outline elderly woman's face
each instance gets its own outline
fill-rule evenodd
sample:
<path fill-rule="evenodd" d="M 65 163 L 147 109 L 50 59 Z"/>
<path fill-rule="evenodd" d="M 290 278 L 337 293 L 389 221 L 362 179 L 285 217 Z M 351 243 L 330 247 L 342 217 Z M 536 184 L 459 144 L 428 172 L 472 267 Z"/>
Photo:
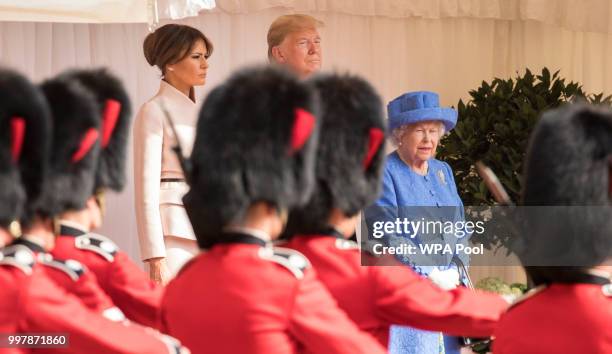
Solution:
<path fill-rule="evenodd" d="M 412 161 L 425 161 L 435 156 L 436 151 L 442 132 L 440 121 L 425 121 L 418 123 L 412 124 L 406 127 L 406 130 L 402 136 L 398 148 L 401 154 Z"/>

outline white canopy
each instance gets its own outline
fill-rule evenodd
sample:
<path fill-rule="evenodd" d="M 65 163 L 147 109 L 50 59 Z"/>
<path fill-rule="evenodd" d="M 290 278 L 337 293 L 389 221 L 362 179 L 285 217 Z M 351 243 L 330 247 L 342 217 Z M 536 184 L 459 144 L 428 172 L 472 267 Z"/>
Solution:
<path fill-rule="evenodd" d="M 433 19 L 456 18 L 477 18 L 515 21 L 520 20 L 530 20 L 559 26 L 571 30 L 604 33 L 612 32 L 611 19 L 612 11 L 611 0 L 217 0 L 217 5 L 221 11 L 232 14 L 241 14 L 254 13 L 273 8 L 284 8 L 292 12 L 319 13 L 338 13 L 363 16 L 380 16 L 392 18 L 416 18 Z M 197 15 L 200 10 L 215 8 L 215 0 L 21 0 L 0 0 L 0 21 L 31 22 L 113 23 L 148 23 L 153 26 L 160 19 L 178 19 Z"/>
<path fill-rule="evenodd" d="M 228 13 L 252 13 L 276 7 L 282 7 L 291 11 L 309 13 L 341 13 L 350 15 L 369 16 L 379 16 L 391 18 L 416 18 L 431 19 L 464 18 L 502 20 L 515 21 L 535 21 L 556 26 L 575 31 L 582 31 L 602 33 L 612 33 L 611 17 L 612 13 L 612 0 L 218 0 L 218 7 Z"/>
<path fill-rule="evenodd" d="M 148 23 L 153 26 L 159 19 L 178 19 L 198 15 L 198 12 L 204 9 L 211 9 L 215 7 L 215 0 L 30 0 L 26 1 L 18 0 L 0 0 L 0 21 L 29 22 L 59 22 L 82 23 Z"/>

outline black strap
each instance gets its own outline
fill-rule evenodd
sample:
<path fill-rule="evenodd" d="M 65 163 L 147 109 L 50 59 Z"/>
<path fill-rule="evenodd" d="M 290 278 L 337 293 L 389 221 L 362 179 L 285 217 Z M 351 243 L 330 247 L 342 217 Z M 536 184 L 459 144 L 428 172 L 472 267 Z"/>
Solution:
<path fill-rule="evenodd" d="M 576 267 L 560 267 L 546 266 L 542 267 L 534 266 L 524 266 L 532 286 L 559 284 L 586 284 L 605 285 L 610 283 L 610 279 L 608 277 L 600 275 L 596 273 L 592 273 L 587 269 Z"/>
<path fill-rule="evenodd" d="M 185 179 L 181 178 L 161 178 L 160 182 L 185 182 Z"/>
<path fill-rule="evenodd" d="M 559 281 L 556 280 L 552 283 L 573 284 L 584 284 L 605 285 L 611 283 L 610 279 L 603 276 L 587 273 L 569 273 L 563 280 Z"/>
<path fill-rule="evenodd" d="M 19 237 L 12 243 L 15 244 L 22 245 L 26 247 L 32 251 L 36 253 L 44 253 L 46 252 L 44 248 L 38 244 L 34 242 L 28 240 L 23 237 Z"/>
<path fill-rule="evenodd" d="M 266 241 L 262 239 L 248 234 L 242 233 L 237 233 L 231 232 L 233 233 L 224 233 L 219 237 L 215 240 L 214 244 L 230 244 L 234 243 L 247 244 L 252 244 L 259 245 L 263 247 L 267 245 Z"/>
<path fill-rule="evenodd" d="M 336 229 L 332 227 L 328 227 L 318 232 L 312 234 L 312 236 L 326 236 L 333 237 L 339 239 L 346 239 L 346 237 Z"/>
<path fill-rule="evenodd" d="M 63 236 L 67 236 L 76 237 L 86 234 L 86 232 L 82 230 L 62 224 L 61 226 L 60 224 L 60 230 L 59 235 Z"/>
<path fill-rule="evenodd" d="M 471 289 L 475 288 L 468 271 L 467 268 L 461 259 L 456 255 L 455 254 L 451 260 L 451 264 L 455 264 L 457 267 L 461 278 L 462 274 L 465 278 L 467 282 L 466 286 Z"/>

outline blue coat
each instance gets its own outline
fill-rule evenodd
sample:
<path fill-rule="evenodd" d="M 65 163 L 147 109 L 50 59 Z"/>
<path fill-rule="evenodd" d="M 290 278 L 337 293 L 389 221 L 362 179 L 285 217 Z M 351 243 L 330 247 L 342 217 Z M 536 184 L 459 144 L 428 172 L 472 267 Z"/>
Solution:
<path fill-rule="evenodd" d="M 458 195 L 452 171 L 448 164 L 436 159 L 430 159 L 428 162 L 428 170 L 427 175 L 423 176 L 416 173 L 407 165 L 403 162 L 396 151 L 388 154 L 383 177 L 383 192 L 376 204 L 383 206 L 463 206 L 462 202 Z"/>
<path fill-rule="evenodd" d="M 376 207 L 382 207 L 388 212 L 395 210 L 396 215 L 386 215 L 386 217 L 407 217 L 412 220 L 417 219 L 422 215 L 404 215 L 417 208 L 401 208 L 417 206 L 433 208 L 419 208 L 418 210 L 434 210 L 438 207 L 457 207 L 455 208 L 439 208 L 447 210 L 455 210 L 458 214 L 452 218 L 463 220 L 463 204 L 458 194 L 451 168 L 447 163 L 434 159 L 428 160 L 428 171 L 425 176 L 419 175 L 403 162 L 396 151 L 388 155 L 383 177 L 383 188 L 382 195 L 376 203 Z M 457 339 L 453 337 L 441 337 L 440 333 L 421 331 L 407 327 L 393 326 L 391 330 L 390 353 L 415 354 L 437 354 L 445 350 L 445 354 L 458 353 Z M 406 256 L 399 257 L 404 263 L 408 264 L 418 273 L 425 276 L 435 267 L 416 264 Z M 454 250 L 454 242 L 466 242 L 468 237 L 458 239 L 451 235 L 451 237 L 444 236 L 445 243 L 451 243 Z M 451 257 L 447 258 L 448 263 L 440 264 L 439 269 L 443 270 L 449 267 Z M 420 243 L 418 236 L 413 242 Z M 372 217 L 366 214 L 366 218 Z"/>
<path fill-rule="evenodd" d="M 418 220 L 424 217 L 428 220 L 463 221 L 464 217 L 463 205 L 457 191 L 452 171 L 447 163 L 434 159 L 428 160 L 428 173 L 424 176 L 416 173 L 402 161 L 396 151 L 388 155 L 383 175 L 383 187 L 382 194 L 373 207 L 367 209 L 365 213 L 368 225 L 374 221 L 382 219 L 388 221 L 397 218 L 406 218 L 410 220 Z M 428 263 L 402 255 L 397 257 L 402 261 L 412 267 L 417 273 L 426 276 L 435 268 L 427 265 Z M 459 238 L 452 234 L 444 234 L 434 243 L 441 243 L 451 245 L 453 251 L 456 243 L 467 243 L 468 237 Z M 430 256 L 441 271 L 450 267 L 451 255 Z M 419 244 L 424 241 L 417 235 L 415 239 L 403 238 L 397 238 L 401 241 L 393 241 L 394 237 L 389 237 L 388 243 L 394 244 L 398 242 Z M 467 264 L 468 260 L 461 256 L 462 260 Z"/>

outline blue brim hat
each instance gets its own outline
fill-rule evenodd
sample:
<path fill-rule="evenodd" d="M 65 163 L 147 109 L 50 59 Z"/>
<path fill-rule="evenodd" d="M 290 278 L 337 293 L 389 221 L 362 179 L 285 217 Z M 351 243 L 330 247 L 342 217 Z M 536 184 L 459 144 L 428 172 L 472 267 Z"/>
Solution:
<path fill-rule="evenodd" d="M 457 121 L 457 111 L 452 108 L 442 108 L 439 104 L 439 97 L 437 93 L 427 91 L 407 92 L 388 103 L 387 107 L 389 122 L 389 128 L 391 131 L 404 125 L 412 124 L 424 121 L 432 121 L 430 120 L 441 121 L 444 125 L 447 133 L 454 128 Z"/>

